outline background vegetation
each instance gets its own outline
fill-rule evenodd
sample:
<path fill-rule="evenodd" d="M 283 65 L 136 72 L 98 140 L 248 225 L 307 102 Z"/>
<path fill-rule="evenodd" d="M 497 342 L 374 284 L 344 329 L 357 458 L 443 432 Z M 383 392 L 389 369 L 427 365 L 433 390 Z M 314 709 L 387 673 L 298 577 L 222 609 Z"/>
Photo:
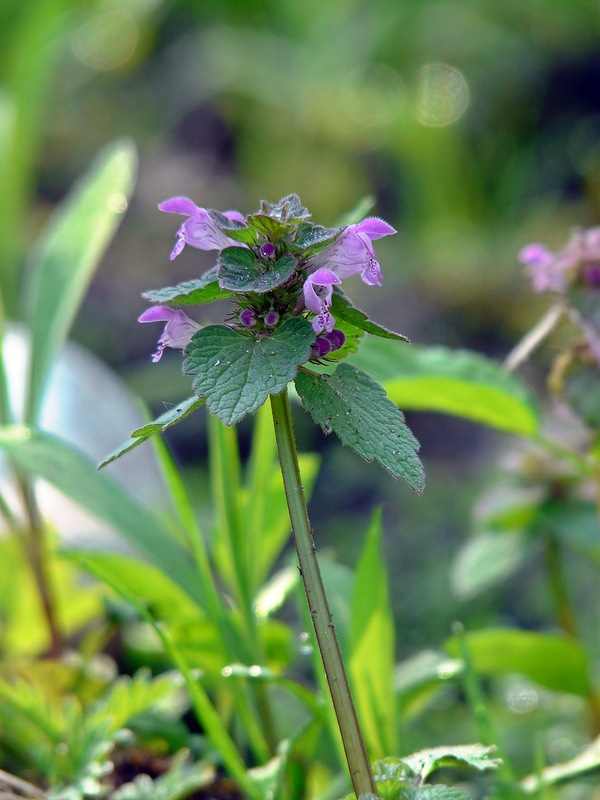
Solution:
<path fill-rule="evenodd" d="M 296 191 L 319 223 L 333 224 L 365 196 L 373 196 L 375 212 L 399 230 L 377 248 L 385 278 L 384 291 L 354 283 L 351 292 L 357 304 L 416 343 L 468 348 L 501 360 L 544 311 L 548 300 L 533 296 L 515 254 L 530 240 L 560 247 L 573 227 L 597 224 L 600 210 L 599 10 L 594 0 L 410 1 L 387 0 L 314 2 L 227 0 L 199 3 L 188 0 L 4 0 L 0 9 L 0 281 L 6 320 L 27 319 L 24 289 L 31 266 L 30 249 L 54 207 L 107 143 L 126 135 L 136 142 L 139 161 L 138 181 L 119 230 L 88 288 L 71 336 L 102 360 L 158 413 L 190 393 L 175 353 L 152 365 L 153 334 L 134 321 L 145 306 L 140 291 L 186 280 L 212 266 L 211 254 L 189 249 L 173 263 L 168 259 L 174 232 L 173 218 L 156 211 L 157 202 L 174 195 L 190 195 L 199 205 L 252 211 L 259 203 Z M 497 477 L 522 463 L 520 439 L 446 415 L 409 411 L 408 421 L 420 441 L 429 482 L 424 496 L 415 497 L 374 466 L 369 467 L 298 417 L 300 446 L 323 456 L 310 507 L 320 549 L 354 568 L 373 509 L 381 505 L 399 660 L 445 642 L 456 619 L 469 630 L 505 625 L 531 630 L 557 631 L 552 600 L 539 561 L 513 559 L 523 569 L 506 572 L 507 580 L 475 591 L 461 583 L 459 566 L 449 567 L 493 504 L 487 486 L 505 490 L 511 479 Z M 517 764 L 524 749 L 523 770 L 531 768 L 531 730 L 546 727 L 549 758 L 563 762 L 581 749 L 585 728 L 524 679 L 505 674 L 491 689 Z M 60 433 L 67 418 L 72 440 L 97 460 L 111 451 L 136 425 L 131 402 L 100 401 L 114 376 L 92 371 L 83 401 L 69 406 L 65 389 L 46 427 Z M 206 417 L 200 413 L 178 426 L 167 436 L 202 519 L 209 517 Z M 477 736 L 453 686 L 440 693 L 412 729 L 409 748 L 430 746 L 447 739 L 466 741 Z M 594 568 L 588 559 L 567 556 L 564 569 L 584 641 L 598 662 L 600 613 Z M 166 495 L 149 447 L 114 475 L 158 512 Z M 77 537 L 109 535 L 60 506 L 55 523 L 60 531 Z M 522 372 L 533 389 L 542 389 L 554 349 L 545 347 Z M 5 651 L 10 656 L 43 649 L 23 612 L 20 636 Z M 243 423 L 240 434 L 242 461 L 249 452 L 251 425 Z M 538 475 L 547 461 L 528 456 L 527 465 Z M 557 410 L 561 435 L 574 423 Z M 130 669 L 137 665 L 135 645 L 129 650 Z M 565 694 L 564 705 L 580 701 Z"/>

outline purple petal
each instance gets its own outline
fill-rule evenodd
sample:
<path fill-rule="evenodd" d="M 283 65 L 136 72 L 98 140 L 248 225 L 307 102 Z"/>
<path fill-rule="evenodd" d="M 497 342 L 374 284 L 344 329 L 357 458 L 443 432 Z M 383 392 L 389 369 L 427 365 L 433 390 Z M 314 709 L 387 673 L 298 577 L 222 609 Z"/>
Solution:
<path fill-rule="evenodd" d="M 149 308 L 138 318 L 138 322 L 145 323 L 151 322 L 170 321 L 178 317 L 182 312 L 172 308 L 158 305 Z"/>
<path fill-rule="evenodd" d="M 223 216 L 231 220 L 240 222 L 241 223 L 245 223 L 245 219 L 243 215 L 239 212 L 235 210 L 231 210 L 223 212 Z"/>
<path fill-rule="evenodd" d="M 315 284 L 322 286 L 336 285 L 341 283 L 341 279 L 331 270 L 324 268 L 320 268 L 309 276 L 308 280 Z"/>
<path fill-rule="evenodd" d="M 200 209 L 192 200 L 186 197 L 174 197 L 163 202 L 158 205 L 159 210 L 169 213 L 173 213 L 188 216 L 193 216 L 197 214 Z"/>
<path fill-rule="evenodd" d="M 553 253 L 541 244 L 535 243 L 528 245 L 521 249 L 518 255 L 518 258 L 521 263 L 529 265 L 543 266 L 547 266 L 553 261 L 555 257 Z"/>
<path fill-rule="evenodd" d="M 166 347 L 170 347 L 178 349 L 185 349 L 200 326 L 190 318 L 182 311 L 162 306 L 155 306 L 146 310 L 137 320 L 142 323 L 153 322 L 167 322 L 158 341 L 158 348 L 152 357 L 153 362 L 159 362 Z"/>
<path fill-rule="evenodd" d="M 322 336 L 318 336 L 312 346 L 311 353 L 311 357 L 318 359 L 323 357 L 327 355 L 332 349 L 331 343 L 327 338 Z"/>
<path fill-rule="evenodd" d="M 371 217 L 363 220 L 359 223 L 350 227 L 354 229 L 358 233 L 362 233 L 368 236 L 371 240 L 380 238 L 384 236 L 395 234 L 397 232 L 393 227 L 383 220 L 376 217 Z"/>

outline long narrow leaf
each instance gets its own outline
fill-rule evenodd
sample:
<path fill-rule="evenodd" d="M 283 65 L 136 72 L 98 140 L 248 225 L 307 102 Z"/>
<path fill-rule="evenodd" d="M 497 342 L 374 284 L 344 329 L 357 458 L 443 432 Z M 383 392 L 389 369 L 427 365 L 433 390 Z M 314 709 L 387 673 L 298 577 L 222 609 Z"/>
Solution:
<path fill-rule="evenodd" d="M 37 420 L 51 363 L 66 337 L 94 271 L 115 231 L 132 191 L 136 160 L 134 145 L 127 140 L 119 140 L 106 149 L 57 210 L 34 248 L 29 268 L 29 279 L 27 287 L 27 317 L 32 335 L 32 348 L 26 421 L 32 423 Z"/>
<path fill-rule="evenodd" d="M 371 758 L 382 758 L 397 751 L 394 677 L 395 668 L 394 651 L 394 625 L 389 596 L 388 579 L 381 551 L 381 514 L 376 512 L 370 527 L 356 573 L 351 610 L 349 673 L 360 720 Z"/>
<path fill-rule="evenodd" d="M 179 586 L 204 607 L 203 592 L 191 559 L 172 534 L 163 525 L 158 518 L 135 500 L 114 481 L 106 475 L 97 471 L 94 464 L 78 451 L 53 437 L 21 427 L 0 429 L 0 446 L 23 473 L 31 477 L 39 476 L 94 515 L 114 528 Z"/>

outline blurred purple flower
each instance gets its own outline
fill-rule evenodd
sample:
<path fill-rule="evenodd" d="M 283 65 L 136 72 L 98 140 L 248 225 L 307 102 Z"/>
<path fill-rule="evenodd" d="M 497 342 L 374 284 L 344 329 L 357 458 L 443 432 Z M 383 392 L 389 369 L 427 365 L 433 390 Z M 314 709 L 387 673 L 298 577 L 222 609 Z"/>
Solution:
<path fill-rule="evenodd" d="M 329 312 L 334 285 L 341 284 L 341 280 L 359 273 L 363 281 L 369 285 L 381 285 L 382 277 L 380 266 L 377 260 L 372 241 L 379 238 L 396 233 L 394 228 L 380 218 L 370 217 L 357 224 L 348 226 L 337 239 L 312 258 L 307 266 L 311 271 L 304 285 L 304 298 L 306 307 L 317 315 L 313 320 L 313 329 L 318 333 L 324 330 L 331 333 L 336 320 Z"/>
<path fill-rule="evenodd" d="M 163 306 L 153 306 L 145 311 L 137 320 L 142 323 L 155 322 L 166 322 L 163 332 L 158 341 L 158 348 L 151 358 L 154 363 L 158 362 L 162 356 L 164 349 L 168 347 L 179 349 L 184 349 L 189 343 L 194 334 L 201 326 L 191 319 L 182 311 Z"/>
<path fill-rule="evenodd" d="M 160 203 L 158 207 L 161 211 L 188 216 L 187 220 L 182 224 L 177 233 L 177 241 L 170 255 L 171 260 L 175 259 L 182 251 L 186 244 L 202 250 L 218 250 L 232 246 L 245 247 L 246 245 L 229 238 L 218 227 L 205 208 L 198 207 L 193 201 L 186 197 L 175 197 Z M 240 222 L 245 222 L 243 215 L 237 211 L 227 211 L 222 214 L 228 219 Z"/>
<path fill-rule="evenodd" d="M 600 226 L 586 230 L 575 230 L 566 246 L 557 254 L 540 244 L 536 243 L 528 245 L 521 250 L 518 257 L 525 266 L 535 292 L 551 291 L 563 294 L 572 282 L 578 279 L 589 285 L 597 285 L 600 275 Z"/>

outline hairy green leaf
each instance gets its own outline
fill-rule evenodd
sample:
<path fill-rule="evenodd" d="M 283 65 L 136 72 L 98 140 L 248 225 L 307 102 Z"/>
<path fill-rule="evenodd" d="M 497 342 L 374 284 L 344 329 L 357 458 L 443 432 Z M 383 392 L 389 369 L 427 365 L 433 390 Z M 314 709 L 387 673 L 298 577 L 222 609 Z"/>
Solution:
<path fill-rule="evenodd" d="M 424 782 L 433 771 L 444 767 L 469 767 L 478 771 L 483 771 L 497 768 L 501 762 L 494 754 L 496 749 L 492 746 L 485 746 L 481 744 L 468 744 L 464 745 L 442 746 L 418 751 L 402 759 Z"/>
<path fill-rule="evenodd" d="M 422 491 L 424 484 L 424 472 L 417 454 L 420 445 L 406 425 L 403 414 L 386 396 L 384 389 L 367 375 L 346 363 L 342 363 L 332 375 L 319 375 L 306 371 L 301 371 L 296 379 L 296 387 L 305 408 L 326 433 L 335 432 L 341 440 L 368 461 L 376 460 L 395 477 L 402 477 L 417 491 Z"/>
<path fill-rule="evenodd" d="M 408 342 L 408 337 L 389 330 L 370 319 L 366 313 L 354 306 L 346 296 L 338 292 L 334 292 L 332 299 L 332 304 L 331 311 L 336 320 L 341 320 L 361 330 L 378 337 Z"/>
<path fill-rule="evenodd" d="M 179 306 L 205 304 L 231 297 L 231 292 L 221 288 L 218 281 L 217 267 L 213 267 L 199 278 L 180 283 L 174 286 L 144 292 L 142 296 L 154 304 L 170 306 Z"/>
<path fill-rule="evenodd" d="M 258 259 L 250 250 L 236 247 L 229 247 L 221 251 L 218 266 L 219 284 L 223 289 L 237 293 L 263 293 L 271 291 L 292 276 L 296 268 L 297 262 L 292 256 L 284 256 L 274 263 L 268 264 Z"/>
<path fill-rule="evenodd" d="M 218 325 L 208 326 L 197 332 L 188 346 L 184 369 L 187 374 L 195 376 L 194 387 L 199 396 L 206 398 L 209 409 L 228 425 L 232 425 L 263 404 L 269 395 L 279 393 L 295 377 L 298 366 L 308 360 L 315 334 L 307 320 L 297 317 L 286 321 L 269 336 L 257 339 L 227 327 Z"/>

